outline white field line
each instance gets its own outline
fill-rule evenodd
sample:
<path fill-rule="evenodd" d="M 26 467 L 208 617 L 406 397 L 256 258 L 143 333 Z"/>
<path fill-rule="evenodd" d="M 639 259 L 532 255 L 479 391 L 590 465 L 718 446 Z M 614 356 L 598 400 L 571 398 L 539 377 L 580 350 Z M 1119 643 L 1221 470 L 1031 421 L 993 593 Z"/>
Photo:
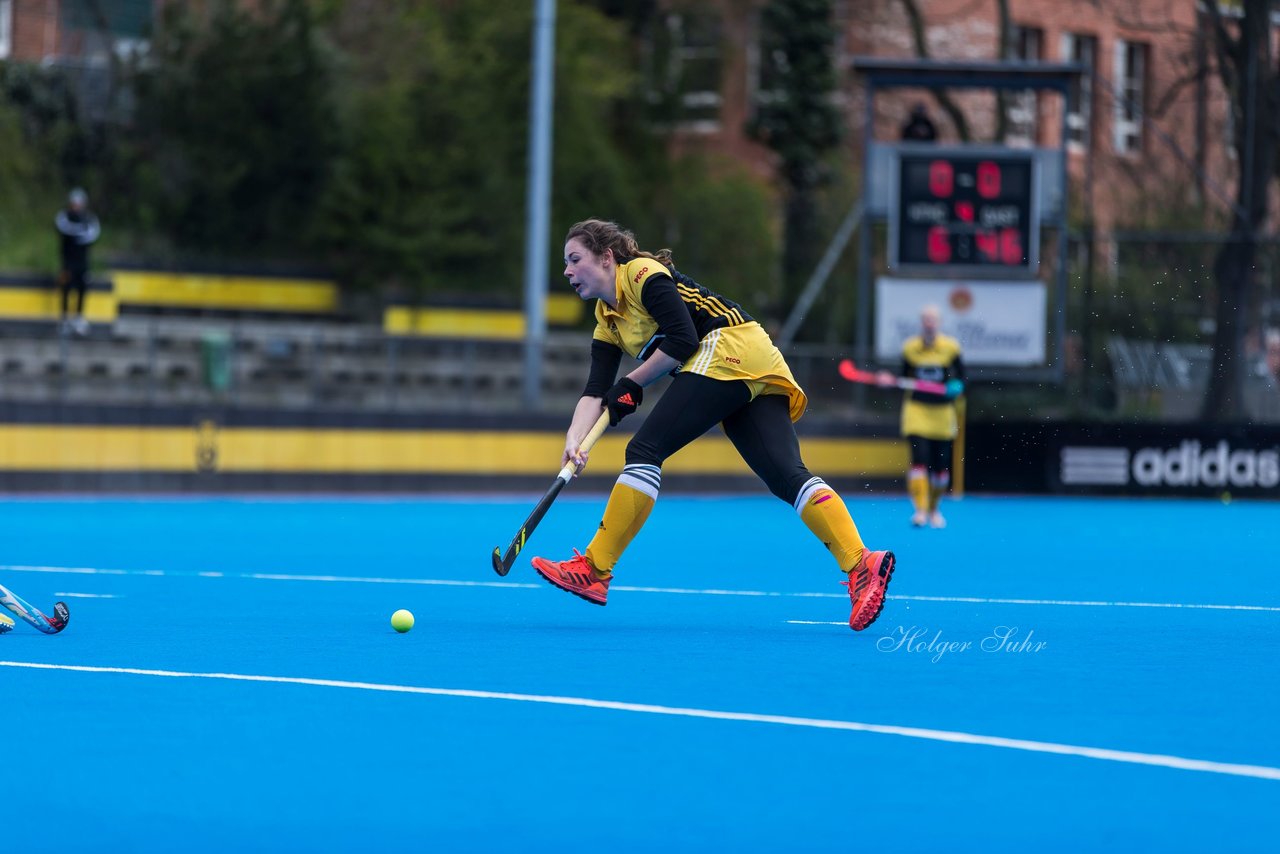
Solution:
<path fill-rule="evenodd" d="M 546 584 L 532 583 L 438 579 L 286 574 L 280 573 L 169 572 L 162 570 L 134 570 L 18 565 L 0 565 L 0 571 L 63 574 L 127 576 L 224 578 L 293 582 L 386 584 L 519 589 L 548 589 Z M 888 595 L 887 600 L 969 604 L 1027 605 L 1043 606 L 1154 608 L 1241 611 L 1280 613 L 1280 606 L 1233 604 L 1142 602 L 1132 601 L 1076 600 L 910 595 Z M 846 599 L 848 593 L 759 591 L 711 588 L 707 589 L 612 585 L 612 591 L 680 595 Z"/>
<path fill-rule="evenodd" d="M 941 742 L 1003 748 L 1028 752 L 1080 757 L 1124 763 L 1280 781 L 1280 768 L 1194 759 L 1169 755 L 1153 754 L 932 729 L 875 724 L 861 722 L 631 703 L 588 698 L 526 694 L 294 677 L 206 672 L 193 672 L 11 661 L 0 661 L 2 667 L 170 678 L 180 678 L 302 685 L 319 687 L 542 704 L 689 718 L 768 724 L 783 726 L 873 733 Z"/>

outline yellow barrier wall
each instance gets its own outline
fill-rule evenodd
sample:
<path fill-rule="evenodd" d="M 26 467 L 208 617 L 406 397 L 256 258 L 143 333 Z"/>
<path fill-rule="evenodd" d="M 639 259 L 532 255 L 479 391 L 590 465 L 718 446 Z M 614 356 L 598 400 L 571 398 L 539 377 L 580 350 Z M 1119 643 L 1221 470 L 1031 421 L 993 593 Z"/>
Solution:
<path fill-rule="evenodd" d="M 524 312 L 516 310 L 508 310 L 394 306 L 386 309 L 383 324 L 384 332 L 394 335 L 436 337 L 476 337 L 511 340 L 524 339 L 526 327 Z M 548 325 L 571 326 L 579 323 L 584 314 L 584 303 L 576 295 L 552 294 L 547 297 L 545 308 Z"/>
<path fill-rule="evenodd" d="M 17 424 L 0 425 L 0 472 L 102 472 L 354 474 L 437 474 L 485 476 L 544 475 L 551 479 L 559 468 L 564 436 L 559 432 L 534 432 L 309 428 L 218 427 L 213 421 L 189 427 Z M 802 438 L 802 451 L 809 468 L 825 477 L 898 478 L 908 466 L 908 447 L 901 438 Z M 751 475 L 727 439 L 711 434 L 674 456 L 663 469 L 668 474 Z M 591 469 L 597 475 L 621 471 L 628 434 L 606 435 L 592 452 Z"/>
<path fill-rule="evenodd" d="M 336 283 L 322 280 L 213 275 L 123 270 L 116 270 L 111 275 L 117 300 L 122 304 L 128 304 L 261 311 L 327 313 L 335 311 L 339 305 L 339 291 Z"/>
<path fill-rule="evenodd" d="M 0 317 L 19 320 L 57 320 L 61 315 L 61 290 L 54 288 L 0 287 Z M 116 319 L 118 312 L 117 300 L 111 292 L 90 289 L 86 292 L 85 315 L 91 321 L 98 323 L 110 323 Z"/>

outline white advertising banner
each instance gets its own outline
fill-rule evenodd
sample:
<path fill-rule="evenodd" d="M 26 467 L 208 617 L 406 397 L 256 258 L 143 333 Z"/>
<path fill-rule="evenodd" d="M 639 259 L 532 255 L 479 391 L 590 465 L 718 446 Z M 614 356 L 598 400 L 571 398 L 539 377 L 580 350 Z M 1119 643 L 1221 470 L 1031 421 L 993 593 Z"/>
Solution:
<path fill-rule="evenodd" d="M 879 277 L 876 284 L 875 349 L 877 360 L 883 364 L 893 364 L 900 358 L 902 346 L 906 339 L 920 332 L 920 312 L 925 305 L 936 305 L 941 313 L 941 331 L 960 340 L 966 365 L 1037 367 L 1046 363 L 1046 319 L 1047 287 L 1042 281 L 997 281 L 929 280 Z"/>

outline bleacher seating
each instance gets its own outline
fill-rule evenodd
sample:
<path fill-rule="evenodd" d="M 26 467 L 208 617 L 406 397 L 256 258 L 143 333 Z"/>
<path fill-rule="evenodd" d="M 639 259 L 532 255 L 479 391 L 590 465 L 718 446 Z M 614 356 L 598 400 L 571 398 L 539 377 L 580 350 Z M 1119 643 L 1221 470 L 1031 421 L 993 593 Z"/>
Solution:
<path fill-rule="evenodd" d="M 1212 374 L 1211 349 L 1208 345 L 1170 343 L 1113 336 L 1107 340 L 1106 349 L 1121 409 L 1147 413 L 1174 420 L 1194 420 L 1200 416 L 1205 392 Z M 1245 410 L 1249 417 L 1272 422 L 1280 417 L 1280 396 L 1259 357 L 1245 362 L 1242 391 Z"/>
<path fill-rule="evenodd" d="M 60 331 L 53 281 L 47 277 L 0 277 L 0 400 L 157 406 L 177 405 L 450 413 L 513 412 L 525 407 L 523 317 L 509 309 L 401 307 L 385 311 L 380 321 L 360 322 L 335 310 L 336 298 L 321 281 L 251 280 L 225 277 L 175 283 L 163 278 L 136 278 L 117 295 L 109 282 L 97 282 L 90 300 L 99 300 L 89 335 L 80 338 Z M 547 302 L 549 330 L 543 352 L 542 409 L 550 413 L 569 413 L 581 394 L 591 356 L 583 303 L 571 294 L 555 294 Z M 834 360 L 828 347 L 811 353 L 795 347 L 788 356 L 794 372 L 812 398 L 826 397 L 825 412 L 834 415 L 851 406 L 848 385 L 834 381 Z M 279 286 L 300 288 L 290 299 L 264 310 L 263 304 Z M 177 288 L 178 295 L 164 298 L 164 282 Z M 556 323 L 578 325 L 572 332 L 554 328 Z M 16 304 L 22 311 L 5 314 Z"/>
<path fill-rule="evenodd" d="M 56 324 L 0 326 L 0 399 L 82 402 L 149 403 L 162 401 L 272 407 L 369 407 L 441 412 L 514 409 L 521 405 L 524 350 L 521 342 L 387 336 L 377 326 L 318 320 L 213 320 L 197 317 L 122 314 L 113 325 L 95 325 L 85 338 L 62 334 Z M 547 340 L 544 394 L 549 407 L 572 407 L 585 377 L 590 352 L 581 333 L 554 333 Z M 213 380 L 215 359 L 225 359 L 228 380 L 222 389 Z"/>

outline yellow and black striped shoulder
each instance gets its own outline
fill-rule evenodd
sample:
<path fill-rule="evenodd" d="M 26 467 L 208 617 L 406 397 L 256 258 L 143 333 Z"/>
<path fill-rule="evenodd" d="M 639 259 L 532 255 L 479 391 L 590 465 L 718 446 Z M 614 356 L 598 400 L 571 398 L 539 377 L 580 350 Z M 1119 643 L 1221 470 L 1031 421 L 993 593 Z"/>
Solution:
<path fill-rule="evenodd" d="M 677 292 L 688 307 L 700 332 L 704 332 L 704 326 L 717 327 L 734 326 L 752 321 L 752 317 L 744 311 L 740 305 L 705 288 L 689 277 L 677 271 L 673 271 Z"/>

